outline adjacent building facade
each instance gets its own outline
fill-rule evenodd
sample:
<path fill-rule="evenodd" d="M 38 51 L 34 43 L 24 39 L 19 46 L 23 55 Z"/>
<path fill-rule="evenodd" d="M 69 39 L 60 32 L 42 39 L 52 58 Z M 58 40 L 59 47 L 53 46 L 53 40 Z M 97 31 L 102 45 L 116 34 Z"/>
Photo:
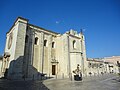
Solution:
<path fill-rule="evenodd" d="M 87 58 L 88 65 L 88 69 L 89 68 L 87 72 L 88 72 L 89 76 L 92 75 L 101 75 L 107 73 L 119 73 L 120 71 L 119 67 L 118 66 L 117 61 L 119 61 L 120 63 L 120 56 L 114 56 L 110 57 L 98 58 Z"/>
<path fill-rule="evenodd" d="M 104 57 L 103 60 L 104 62 L 108 63 L 108 72 L 111 72 L 120 73 L 120 70 L 119 70 L 117 62 L 120 62 L 120 56 L 113 56 L 111 57 Z"/>
<path fill-rule="evenodd" d="M 101 59 L 103 58 L 87 58 L 88 65 L 89 71 L 88 70 L 89 76 L 93 76 L 100 75 L 106 73 L 107 73 L 107 67 L 103 60 Z"/>
<path fill-rule="evenodd" d="M 86 57 L 85 40 L 84 36 L 82 32 L 78 33 L 72 29 L 63 34 L 61 34 L 33 25 L 29 23 L 27 19 L 20 17 L 18 17 L 9 31 L 6 35 L 6 44 L 5 48 L 3 61 L 2 68 L 2 74 L 7 73 L 7 78 L 14 79 L 20 79 L 24 77 L 27 78 L 33 78 L 33 77 L 37 79 L 38 78 L 42 75 L 45 74 L 48 76 L 54 77 L 56 74 L 58 78 L 63 76 L 66 77 L 70 77 L 72 72 L 72 71 L 76 69 L 78 64 L 79 64 L 83 75 L 87 74 L 87 62 Z"/>

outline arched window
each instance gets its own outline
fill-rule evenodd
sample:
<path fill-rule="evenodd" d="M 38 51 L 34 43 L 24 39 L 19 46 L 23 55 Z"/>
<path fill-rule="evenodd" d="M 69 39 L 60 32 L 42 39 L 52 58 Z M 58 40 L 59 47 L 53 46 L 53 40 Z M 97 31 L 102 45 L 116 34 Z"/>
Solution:
<path fill-rule="evenodd" d="M 55 42 L 52 42 L 52 48 L 55 48 Z"/>
<path fill-rule="evenodd" d="M 38 37 L 35 37 L 35 41 L 34 44 L 37 45 L 38 45 Z"/>
<path fill-rule="evenodd" d="M 25 43 L 28 43 L 28 40 L 29 36 L 27 35 L 26 34 Z"/>
<path fill-rule="evenodd" d="M 44 40 L 44 46 L 47 47 L 47 40 Z"/>
<path fill-rule="evenodd" d="M 73 44 L 73 49 L 77 48 L 76 47 L 76 41 L 74 39 Z"/>
<path fill-rule="evenodd" d="M 83 39 L 84 39 L 83 35 L 82 38 Z"/>

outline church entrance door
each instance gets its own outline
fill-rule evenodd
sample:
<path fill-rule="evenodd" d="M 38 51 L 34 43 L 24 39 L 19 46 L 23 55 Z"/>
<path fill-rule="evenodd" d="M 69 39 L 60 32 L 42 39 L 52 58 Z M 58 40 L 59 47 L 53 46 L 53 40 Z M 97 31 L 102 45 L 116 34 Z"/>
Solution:
<path fill-rule="evenodd" d="M 52 65 L 52 75 L 56 75 L 56 65 Z"/>

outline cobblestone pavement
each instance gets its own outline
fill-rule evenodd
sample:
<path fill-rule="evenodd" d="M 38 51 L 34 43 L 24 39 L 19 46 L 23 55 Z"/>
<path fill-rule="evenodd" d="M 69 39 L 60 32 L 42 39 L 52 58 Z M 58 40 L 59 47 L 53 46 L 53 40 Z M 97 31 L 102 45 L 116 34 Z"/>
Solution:
<path fill-rule="evenodd" d="M 33 80 L 25 81 L 16 81 L 4 80 L 0 80 L 0 90 L 51 90 L 49 89 L 40 81 L 31 81 Z"/>
<path fill-rule="evenodd" d="M 25 81 L 16 81 L 4 80 L 0 79 L 0 90 L 120 90 L 120 81 L 119 83 L 117 75 L 111 74 L 108 75 L 87 77 L 83 78 L 83 81 L 76 81 L 72 80 L 72 81 L 69 79 L 54 79 L 44 80 L 43 82 L 41 81 L 31 81 L 33 80 Z"/>
<path fill-rule="evenodd" d="M 51 90 L 120 90 L 120 82 L 118 81 L 119 79 L 117 78 L 120 78 L 116 75 L 112 74 L 109 74 L 101 76 L 87 77 L 83 78 L 83 81 L 74 81 L 74 80 L 72 81 L 67 79 L 65 80 L 50 80 L 44 81 L 44 84 Z"/>

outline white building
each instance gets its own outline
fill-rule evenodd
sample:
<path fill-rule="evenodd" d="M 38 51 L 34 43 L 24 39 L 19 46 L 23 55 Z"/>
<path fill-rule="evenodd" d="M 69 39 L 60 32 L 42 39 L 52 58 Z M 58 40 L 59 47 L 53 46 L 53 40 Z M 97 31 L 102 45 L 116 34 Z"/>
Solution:
<path fill-rule="evenodd" d="M 86 58 L 85 39 L 83 33 L 78 33 L 72 29 L 63 34 L 61 34 L 33 25 L 28 22 L 28 20 L 21 17 L 18 17 L 11 28 L 8 32 L 6 36 L 6 44 L 4 54 L 3 64 L 2 69 L 2 73 L 4 74 L 8 68 L 7 76 L 8 78 L 13 79 L 19 79 L 23 78 L 23 76 L 27 78 L 34 78 L 38 79 L 41 74 L 47 74 L 47 76 L 49 76 L 54 77 L 55 75 L 59 78 L 64 77 L 70 77 L 72 72 L 76 69 L 77 65 L 79 64 L 81 68 L 83 74 L 87 74 L 87 62 Z"/>
<path fill-rule="evenodd" d="M 89 69 L 88 70 L 89 75 L 92 76 L 101 75 L 107 72 L 106 67 L 107 69 L 106 64 L 104 64 L 104 60 L 103 62 L 102 58 L 87 58 L 88 66 Z"/>
<path fill-rule="evenodd" d="M 91 72 L 91 75 L 100 75 L 106 73 L 119 73 L 119 69 L 120 70 L 118 67 L 117 62 L 118 60 L 120 63 L 120 56 L 114 56 L 110 57 L 98 58 L 87 58 L 88 65 L 88 69 L 89 68 L 87 72 L 89 73 L 89 76 Z"/>
<path fill-rule="evenodd" d="M 103 61 L 104 59 L 104 62 L 108 62 L 108 72 L 110 72 L 119 73 L 119 69 L 117 63 L 117 61 L 120 62 L 120 56 L 114 56 L 110 57 L 104 57 Z"/>

